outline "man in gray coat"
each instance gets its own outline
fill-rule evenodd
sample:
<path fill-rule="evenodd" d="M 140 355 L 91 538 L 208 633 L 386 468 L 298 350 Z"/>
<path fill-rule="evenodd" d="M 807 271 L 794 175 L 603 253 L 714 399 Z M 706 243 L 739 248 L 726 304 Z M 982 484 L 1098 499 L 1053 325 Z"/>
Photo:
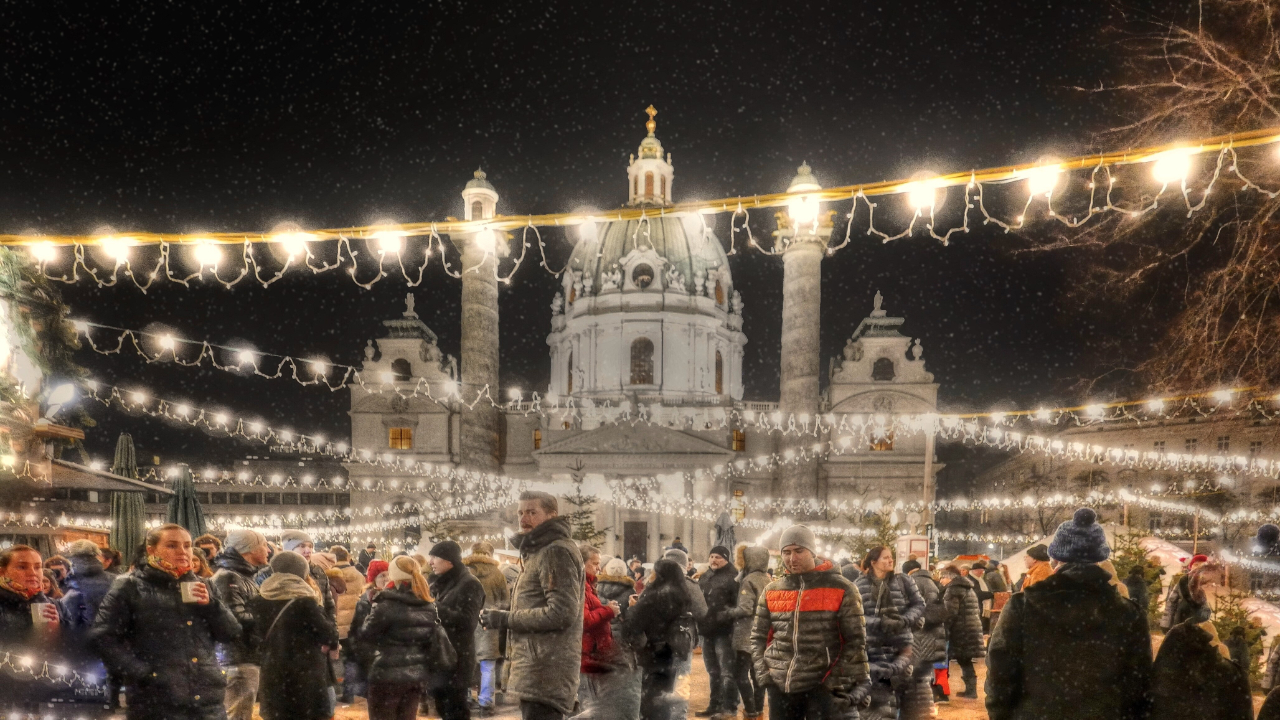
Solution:
<path fill-rule="evenodd" d="M 521 532 L 510 540 L 521 553 L 523 569 L 515 588 L 510 611 L 491 609 L 483 611 L 481 618 L 484 627 L 509 630 L 510 679 L 508 690 L 520 697 L 523 720 L 562 720 L 573 711 L 578 689 L 581 658 L 584 594 L 584 569 L 580 551 L 571 537 L 569 520 L 558 517 L 558 503 L 555 497 L 545 492 L 527 491 L 520 494 L 518 512 Z"/>

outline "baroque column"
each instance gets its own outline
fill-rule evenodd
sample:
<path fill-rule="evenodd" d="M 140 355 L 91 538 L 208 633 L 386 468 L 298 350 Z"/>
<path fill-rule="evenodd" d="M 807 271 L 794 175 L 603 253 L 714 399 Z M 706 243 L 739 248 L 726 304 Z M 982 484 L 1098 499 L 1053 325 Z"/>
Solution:
<path fill-rule="evenodd" d="M 831 231 L 830 213 L 821 214 L 818 198 L 802 196 L 789 203 L 788 212 L 779 214 L 781 228 L 775 233 L 783 245 L 784 280 L 783 297 L 780 409 L 784 428 L 793 419 L 798 427 L 803 422 L 814 423 L 819 412 L 820 326 L 821 296 L 821 263 Z M 774 497 L 812 498 L 818 495 L 817 462 L 811 459 L 799 462 L 785 462 L 776 469 L 774 480 Z M 800 457 L 821 439 L 810 434 L 781 436 L 777 450 L 783 458 Z M 791 193 L 821 190 L 806 162 L 801 165 L 787 192 Z"/>
<path fill-rule="evenodd" d="M 501 416 L 499 408 L 485 399 L 476 402 L 477 395 L 487 390 L 496 403 L 501 401 L 499 382 L 499 320 L 496 266 L 499 252 L 506 249 L 496 230 L 480 229 L 463 237 L 462 247 L 461 376 L 462 409 L 460 447 L 462 467 L 488 472 L 499 471 Z M 498 195 L 483 171 L 477 170 L 462 193 L 465 203 L 465 219 L 469 221 L 495 217 Z"/>

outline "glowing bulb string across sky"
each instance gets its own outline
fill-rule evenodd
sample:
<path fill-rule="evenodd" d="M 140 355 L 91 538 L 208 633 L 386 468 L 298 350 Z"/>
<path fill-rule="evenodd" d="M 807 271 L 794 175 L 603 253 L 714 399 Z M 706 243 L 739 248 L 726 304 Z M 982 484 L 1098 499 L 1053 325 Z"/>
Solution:
<path fill-rule="evenodd" d="M 1155 210 L 1170 186 L 1178 187 L 1189 215 L 1202 208 L 1214 184 L 1225 172 L 1234 175 L 1244 189 L 1276 197 L 1277 191 L 1266 190 L 1240 172 L 1238 149 L 1280 143 L 1280 127 L 1173 143 L 1158 146 L 904 180 L 858 184 L 792 193 L 778 193 L 682 203 L 664 208 L 628 208 L 606 212 L 494 217 L 485 220 L 405 223 L 306 231 L 292 226 L 271 232 L 167 233 L 130 232 L 89 235 L 0 235 L 0 245 L 27 246 L 47 277 L 69 283 L 79 281 L 81 272 L 103 287 L 117 284 L 121 272 L 144 292 L 159 277 L 188 286 L 211 268 L 212 281 L 230 287 L 250 276 L 265 287 L 280 279 L 294 265 L 303 265 L 315 274 L 343 268 L 359 286 L 367 288 L 389 275 L 383 267 L 393 254 L 406 283 L 421 284 L 433 253 L 445 258 L 443 235 L 463 234 L 474 238 L 486 251 L 480 265 L 455 271 L 444 265 L 450 276 L 477 270 L 491 258 L 502 259 L 506 232 L 520 230 L 520 252 L 513 262 L 517 268 L 530 248 L 529 231 L 535 233 L 544 268 L 556 275 L 564 271 L 548 265 L 545 243 L 538 228 L 590 224 L 605 221 L 730 214 L 730 252 L 736 252 L 737 233 L 746 230 L 746 246 L 774 254 L 778 250 L 757 244 L 749 226 L 751 209 L 786 207 L 817 209 L 821 202 L 852 202 L 844 241 L 827 248 L 830 254 L 850 243 L 860 201 L 867 206 L 867 233 L 887 242 L 912 235 L 918 220 L 928 214 L 928 235 L 945 243 L 954 233 L 970 231 L 969 212 L 976 208 L 986 224 L 994 224 L 1006 231 L 1026 227 L 1033 207 L 1043 200 L 1047 217 L 1075 228 L 1107 212 L 1138 216 Z M 905 230 L 894 234 L 875 228 L 873 196 L 904 195 L 913 216 Z M 1011 220 L 1002 220 L 987 210 L 987 186 L 1025 184 L 1022 212 Z M 1090 171 L 1088 206 L 1073 210 L 1052 204 L 1062 176 L 1073 171 Z M 948 187 L 964 188 L 962 223 L 939 234 L 935 224 Z M 1187 183 L 1197 156 L 1218 154 L 1212 178 L 1194 203 Z M 1118 167 L 1147 163 L 1160 190 L 1153 196 L 1141 188 L 1142 182 L 1119 182 Z M 278 245 L 278 269 L 263 276 L 263 263 L 249 248 L 262 242 Z M 159 257 L 152 268 L 134 272 L 132 254 L 136 247 L 158 245 Z M 372 276 L 361 280 L 353 238 L 362 240 L 367 254 L 378 257 Z M 219 272 L 225 246 L 239 247 L 240 266 L 223 277 Z M 336 242 L 333 260 L 313 264 L 313 245 Z M 1135 205 L 1116 200 L 1117 185 L 1135 188 L 1141 197 Z M 173 270 L 173 246 L 188 248 L 185 264 L 195 271 Z M 59 274 L 49 269 L 67 262 L 59 246 L 73 246 L 70 270 Z M 416 280 L 405 266 L 404 255 L 421 253 Z M 407 238 L 426 238 L 425 247 L 410 254 Z M 495 261 L 492 272 L 505 283 L 515 271 L 502 272 Z M 89 266 L 88 248 L 103 257 L 99 267 Z"/>
<path fill-rule="evenodd" d="M 43 680 L 72 687 L 79 685 L 88 689 L 102 689 L 102 679 L 93 673 L 81 673 L 73 669 L 70 663 L 37 657 L 26 650 L 12 651 L 0 651 L 0 670 L 15 674 L 28 676 L 36 680 Z"/>

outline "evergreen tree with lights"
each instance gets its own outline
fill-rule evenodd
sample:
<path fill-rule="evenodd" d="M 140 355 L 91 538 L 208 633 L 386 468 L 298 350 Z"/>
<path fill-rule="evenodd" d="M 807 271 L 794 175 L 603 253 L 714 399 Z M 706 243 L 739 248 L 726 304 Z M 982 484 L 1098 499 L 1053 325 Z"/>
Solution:
<path fill-rule="evenodd" d="M 585 475 L 583 464 L 579 463 L 573 467 L 572 480 L 574 489 L 573 494 L 564 497 L 565 502 L 572 506 L 573 510 L 565 514 L 573 529 L 572 537 L 575 541 L 596 544 L 605 538 L 609 528 L 597 529 L 595 523 L 595 506 L 598 501 L 596 496 L 584 493 L 583 483 Z"/>

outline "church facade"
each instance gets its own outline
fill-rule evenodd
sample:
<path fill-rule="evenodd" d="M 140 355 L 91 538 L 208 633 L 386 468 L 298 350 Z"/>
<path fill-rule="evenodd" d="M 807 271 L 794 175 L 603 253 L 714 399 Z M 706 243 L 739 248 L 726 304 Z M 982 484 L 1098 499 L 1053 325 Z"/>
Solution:
<path fill-rule="evenodd" d="M 736 289 L 723 244 L 698 216 L 677 217 L 660 212 L 671 205 L 675 169 L 657 137 L 651 108 L 648 132 L 626 169 L 628 206 L 654 209 L 642 219 L 584 224 L 550 312 L 552 329 L 547 338 L 552 373 L 537 412 L 528 401 L 507 400 L 493 388 L 492 396 L 504 406 L 495 456 L 503 472 L 513 477 L 552 481 L 589 479 L 596 489 L 615 479 L 666 476 L 658 492 L 667 503 L 676 498 L 721 499 L 740 514 L 742 500 L 780 497 L 774 470 L 728 476 L 707 472 L 711 468 L 782 452 L 780 437 L 742 419 L 753 413 L 776 413 L 779 403 L 743 399 L 744 299 Z M 358 451 L 450 466 L 463 465 L 459 364 L 439 350 L 435 334 L 413 313 L 412 300 L 400 316 L 384 321 L 384 337 L 369 341 L 361 374 L 382 381 L 381 389 L 351 389 L 352 447 Z M 920 342 L 900 333 L 905 319 L 889 316 L 878 293 L 873 308 L 848 341 L 840 357 L 829 359 L 830 380 L 818 403 L 822 413 L 935 413 L 938 388 L 925 368 Z M 924 435 L 896 438 L 890 435 L 819 462 L 816 494 L 822 500 L 875 498 L 917 500 L 931 493 L 936 466 Z M 603 530 L 602 551 L 652 561 L 677 537 L 700 559 L 712 545 L 712 523 L 601 502 L 595 506 L 595 527 Z M 395 478 L 392 469 L 364 463 L 348 464 L 353 506 L 387 503 L 386 495 L 362 494 L 361 488 L 394 480 L 407 491 L 392 502 L 424 499 L 409 490 L 416 477 Z M 515 522 L 500 515 L 456 523 L 465 533 L 499 531 Z M 497 191 L 478 172 L 462 195 L 469 204 L 478 186 L 487 202 L 496 207 Z M 401 396 L 381 390 L 390 385 L 406 390 L 429 387 L 434 398 Z M 630 420 L 616 420 L 622 409 Z"/>

